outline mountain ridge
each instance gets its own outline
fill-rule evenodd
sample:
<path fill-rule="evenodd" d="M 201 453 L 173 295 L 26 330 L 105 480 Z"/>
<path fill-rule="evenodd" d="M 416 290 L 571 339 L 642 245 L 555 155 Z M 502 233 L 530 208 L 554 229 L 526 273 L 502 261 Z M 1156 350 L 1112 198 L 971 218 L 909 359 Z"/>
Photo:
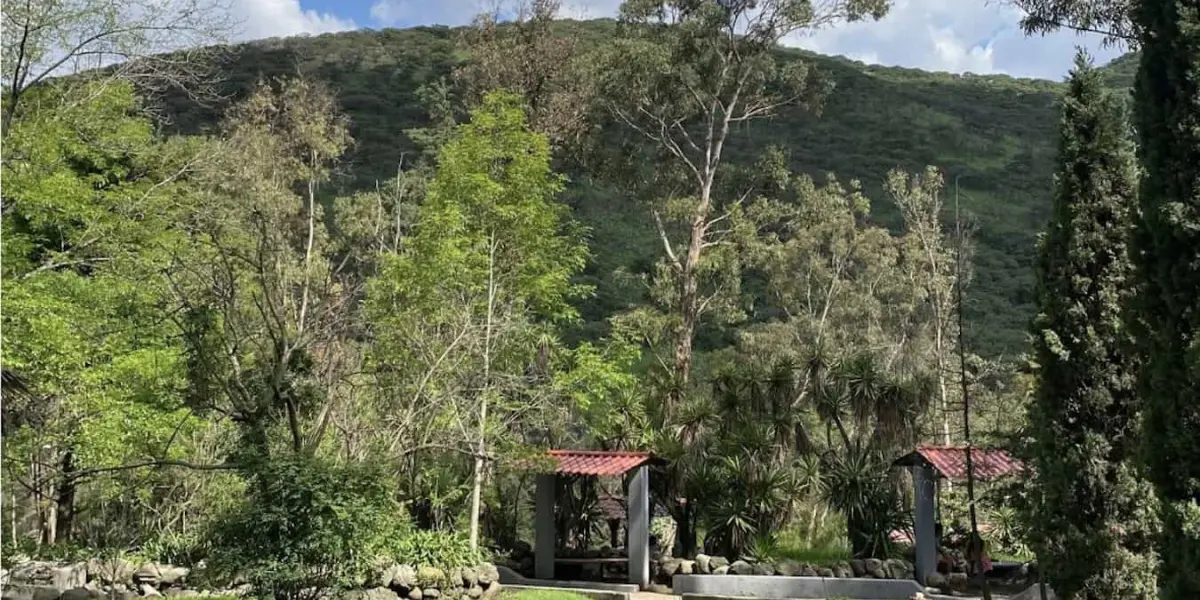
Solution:
<path fill-rule="evenodd" d="M 818 177 L 830 171 L 843 180 L 860 179 L 872 201 L 874 219 L 895 228 L 899 217 L 882 190 L 883 177 L 894 166 L 916 171 L 933 164 L 944 171 L 949 195 L 958 190 L 964 210 L 974 220 L 976 248 L 973 283 L 968 290 L 967 335 L 972 347 L 984 355 L 1012 355 L 1025 351 L 1029 319 L 1033 316 L 1033 264 L 1036 236 L 1049 218 L 1058 117 L 1057 100 L 1065 87 L 1061 82 L 1004 75 L 955 74 L 867 64 L 844 57 L 826 56 L 796 48 L 783 48 L 781 55 L 793 60 L 808 60 L 836 84 L 820 116 L 788 108 L 768 122 L 755 123 L 731 139 L 729 150 L 733 162 L 750 160 L 766 145 L 780 145 L 789 152 L 792 167 Z M 420 151 L 405 131 L 428 122 L 416 89 L 446 75 L 466 57 L 456 41 L 462 28 L 430 26 L 404 29 L 361 30 L 242 43 L 226 65 L 225 91 L 236 99 L 259 78 L 306 74 L 330 85 L 349 119 L 356 146 L 347 158 L 351 175 L 339 182 L 344 191 L 364 189 L 393 176 L 401 159 Z M 586 274 L 600 292 L 581 309 L 592 331 L 602 331 L 605 317 L 644 300 L 614 284 L 613 273 L 619 267 L 638 272 L 647 270 L 660 252 L 648 219 L 635 200 L 607 188 L 602 180 L 574 185 L 567 196 L 578 218 L 592 229 L 594 262 Z M 220 108 L 173 102 L 168 109 L 175 130 L 195 133 L 216 122 Z M 564 34 L 576 36 L 586 48 L 614 34 L 615 20 L 560 21 Z M 728 341 L 728 332 L 708 331 L 698 341 L 698 348 L 719 347 Z M 1127 75 L 1114 68 L 1109 83 L 1123 88 Z M 1130 61 L 1124 57 L 1112 62 L 1122 68 Z"/>

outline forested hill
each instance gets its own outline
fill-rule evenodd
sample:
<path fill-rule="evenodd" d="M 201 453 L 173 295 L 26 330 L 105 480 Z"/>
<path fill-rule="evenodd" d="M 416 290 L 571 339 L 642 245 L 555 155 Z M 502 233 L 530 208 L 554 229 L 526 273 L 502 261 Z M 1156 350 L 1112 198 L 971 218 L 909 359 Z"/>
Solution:
<path fill-rule="evenodd" d="M 747 159 L 770 143 L 788 149 L 794 167 L 817 174 L 833 172 L 843 179 L 860 178 L 873 200 L 875 217 L 893 226 L 898 216 L 880 188 L 887 169 L 901 167 L 914 171 L 933 164 L 946 171 L 947 192 L 953 195 L 957 183 L 962 207 L 974 223 L 977 246 L 968 310 L 968 333 L 975 351 L 990 355 L 1024 352 L 1027 324 L 1033 310 L 1033 263 L 1035 239 L 1049 215 L 1060 83 L 1000 76 L 956 75 L 870 65 L 788 49 L 789 55 L 813 61 L 837 86 L 819 116 L 793 108 L 733 139 L 733 159 Z M 401 30 L 363 31 L 257 42 L 240 47 L 224 75 L 232 93 L 247 89 L 260 76 L 290 76 L 299 73 L 328 82 L 338 94 L 356 141 L 342 185 L 348 188 L 374 186 L 377 180 L 394 176 L 402 155 L 417 152 L 405 130 L 422 124 L 427 114 L 416 93 L 419 87 L 448 74 L 462 58 L 457 31 L 443 26 Z M 577 186 L 572 202 L 579 218 L 592 228 L 595 263 L 589 271 L 600 292 L 583 313 L 596 326 L 613 312 L 640 300 L 629 289 L 605 284 L 619 266 L 644 272 L 659 253 L 646 211 L 633 199 L 606 192 L 602 181 L 583 190 Z M 198 131 L 215 121 L 215 111 L 181 103 L 173 107 L 173 123 L 186 131 Z M 602 44 L 615 26 L 611 20 L 562 23 L 575 36 L 591 44 Z M 719 332 L 703 332 L 697 345 L 711 347 L 727 338 Z M 1108 79 L 1115 85 L 1126 85 L 1125 77 L 1115 72 Z"/>

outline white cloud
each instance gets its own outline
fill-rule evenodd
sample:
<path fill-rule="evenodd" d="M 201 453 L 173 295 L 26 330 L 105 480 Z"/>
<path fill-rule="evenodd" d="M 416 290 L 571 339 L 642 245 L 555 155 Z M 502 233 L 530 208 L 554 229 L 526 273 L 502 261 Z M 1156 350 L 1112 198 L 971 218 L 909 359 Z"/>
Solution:
<path fill-rule="evenodd" d="M 1026 37 L 1018 27 L 1020 12 L 998 0 L 896 0 L 888 16 L 881 21 L 843 24 L 828 29 L 792 37 L 784 42 L 825 54 L 840 55 L 868 63 L 962 73 L 1005 73 L 1018 76 L 1060 80 L 1071 66 L 1074 46 L 1085 45 L 1100 64 L 1118 56 L 1124 51 L 1119 48 L 1102 49 L 1096 37 L 1082 37 L 1066 32 L 1044 37 Z M 377 24 L 385 26 L 409 26 L 423 24 L 461 25 L 469 22 L 474 15 L 502 4 L 511 4 L 512 0 L 375 0 L 370 13 Z M 615 17 L 620 0 L 564 0 L 562 15 L 571 18 Z"/>
<path fill-rule="evenodd" d="M 280 37 L 304 34 L 318 34 L 356 29 L 357 25 L 352 20 L 344 19 L 331 13 L 302 9 L 299 0 L 235 0 L 230 7 L 234 17 L 241 23 L 235 38 L 242 41 L 274 37 Z"/>

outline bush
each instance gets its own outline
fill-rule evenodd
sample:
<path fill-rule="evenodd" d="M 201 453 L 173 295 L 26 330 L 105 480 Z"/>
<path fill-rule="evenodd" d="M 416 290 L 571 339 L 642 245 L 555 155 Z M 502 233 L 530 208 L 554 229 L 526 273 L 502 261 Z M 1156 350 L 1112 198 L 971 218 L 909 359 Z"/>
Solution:
<path fill-rule="evenodd" d="M 430 530 L 415 530 L 396 537 L 387 547 L 386 551 L 388 555 L 399 563 L 417 567 L 428 566 L 446 569 L 461 567 L 473 567 L 483 562 L 485 557 L 478 551 L 471 551 L 468 537 L 460 533 Z"/>
<path fill-rule="evenodd" d="M 388 553 L 388 544 L 404 535 L 406 523 L 399 518 L 401 508 L 392 498 L 393 483 L 380 469 L 365 464 L 337 465 L 322 459 L 293 457 L 258 462 L 247 471 L 247 495 L 244 502 L 209 532 L 211 573 L 228 581 L 240 577 L 253 586 L 257 595 L 286 600 L 314 598 L 328 591 L 345 590 L 362 584 L 379 556 Z"/>

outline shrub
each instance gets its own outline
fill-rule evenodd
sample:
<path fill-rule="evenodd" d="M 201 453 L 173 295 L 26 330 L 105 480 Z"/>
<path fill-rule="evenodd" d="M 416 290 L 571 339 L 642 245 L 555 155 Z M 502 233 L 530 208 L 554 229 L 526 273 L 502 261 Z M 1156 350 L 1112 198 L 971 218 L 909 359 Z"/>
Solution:
<path fill-rule="evenodd" d="M 230 580 L 240 577 L 251 584 L 259 597 L 270 596 L 281 600 L 312 599 L 329 591 L 349 589 L 364 582 L 377 557 L 387 552 L 390 541 L 403 536 L 405 523 L 399 519 L 400 508 L 392 498 L 393 482 L 379 469 L 367 464 L 337 465 L 323 459 L 292 457 L 259 462 L 247 470 L 247 495 L 244 502 L 209 532 L 210 568 L 216 576 Z"/>
<path fill-rule="evenodd" d="M 429 530 L 413 530 L 394 538 L 388 545 L 386 549 L 388 555 L 399 563 L 418 567 L 427 566 L 446 569 L 479 565 L 485 558 L 481 552 L 471 550 L 467 536 L 457 532 Z"/>

